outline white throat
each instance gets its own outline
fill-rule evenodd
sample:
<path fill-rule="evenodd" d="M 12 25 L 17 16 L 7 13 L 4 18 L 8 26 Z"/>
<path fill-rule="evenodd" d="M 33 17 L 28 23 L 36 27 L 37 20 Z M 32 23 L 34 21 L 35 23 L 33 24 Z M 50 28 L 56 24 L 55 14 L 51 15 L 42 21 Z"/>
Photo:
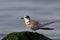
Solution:
<path fill-rule="evenodd" d="M 24 22 L 29 22 L 31 20 L 29 19 L 25 19 L 27 18 L 23 19 L 26 21 Z"/>

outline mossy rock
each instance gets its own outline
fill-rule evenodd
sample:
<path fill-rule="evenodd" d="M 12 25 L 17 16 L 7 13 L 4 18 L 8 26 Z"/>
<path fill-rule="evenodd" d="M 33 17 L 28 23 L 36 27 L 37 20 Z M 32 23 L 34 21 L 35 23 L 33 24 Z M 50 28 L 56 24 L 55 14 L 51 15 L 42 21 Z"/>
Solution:
<path fill-rule="evenodd" d="M 36 32 L 23 31 L 24 32 L 14 32 L 9 34 L 5 37 L 1 40 L 53 40 L 43 35 Z"/>

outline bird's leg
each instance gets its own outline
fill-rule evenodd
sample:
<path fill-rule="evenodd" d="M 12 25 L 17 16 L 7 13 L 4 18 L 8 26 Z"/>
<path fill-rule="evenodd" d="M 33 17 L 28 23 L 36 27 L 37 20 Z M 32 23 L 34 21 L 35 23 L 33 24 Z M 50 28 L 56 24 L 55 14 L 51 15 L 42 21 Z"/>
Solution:
<path fill-rule="evenodd" d="M 33 29 L 32 32 L 35 32 Z"/>
<path fill-rule="evenodd" d="M 30 32 L 35 32 L 33 30 Z"/>

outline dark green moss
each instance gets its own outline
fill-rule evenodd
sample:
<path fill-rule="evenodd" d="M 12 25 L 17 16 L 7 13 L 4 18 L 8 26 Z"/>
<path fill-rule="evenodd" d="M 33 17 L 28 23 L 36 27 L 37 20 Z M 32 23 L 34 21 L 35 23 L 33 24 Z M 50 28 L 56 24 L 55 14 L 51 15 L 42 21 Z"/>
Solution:
<path fill-rule="evenodd" d="M 35 32 L 31 32 L 25 31 L 23 32 L 14 32 L 9 34 L 5 37 L 1 40 L 53 40 L 41 34 Z"/>

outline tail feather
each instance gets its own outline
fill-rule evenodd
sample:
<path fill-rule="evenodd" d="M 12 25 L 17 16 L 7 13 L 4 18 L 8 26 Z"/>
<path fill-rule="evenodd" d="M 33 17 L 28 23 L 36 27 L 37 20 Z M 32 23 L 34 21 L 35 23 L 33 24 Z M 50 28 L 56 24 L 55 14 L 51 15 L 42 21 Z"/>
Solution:
<path fill-rule="evenodd" d="M 55 23 L 55 21 L 52 22 L 44 24 L 45 25 L 49 25 L 53 23 Z"/>
<path fill-rule="evenodd" d="M 54 30 L 54 28 L 41 28 L 40 26 L 40 29 L 47 30 Z M 49 25 L 53 23 L 55 23 L 55 21 L 48 23 L 42 25 L 44 26 L 45 25 Z"/>
<path fill-rule="evenodd" d="M 48 30 L 54 30 L 54 28 L 41 28 L 39 29 Z"/>

